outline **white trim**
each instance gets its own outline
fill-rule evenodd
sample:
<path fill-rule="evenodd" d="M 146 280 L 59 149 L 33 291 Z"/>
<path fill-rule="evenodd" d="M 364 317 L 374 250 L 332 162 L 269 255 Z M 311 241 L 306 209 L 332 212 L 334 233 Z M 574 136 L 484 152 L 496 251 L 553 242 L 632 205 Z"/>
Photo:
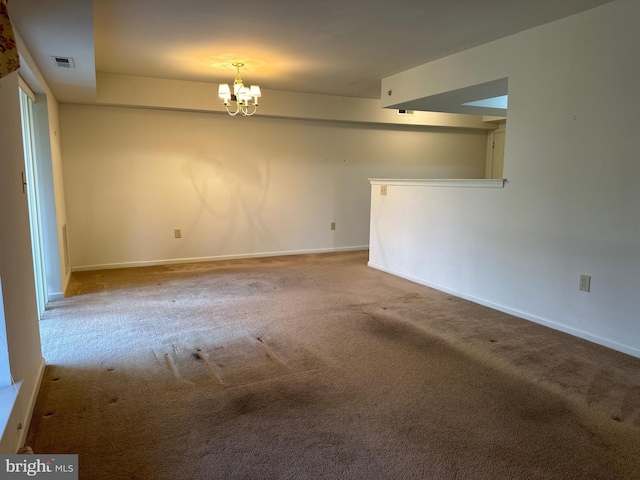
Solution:
<path fill-rule="evenodd" d="M 426 281 L 420 278 L 391 269 L 374 263 L 369 261 L 367 266 L 408 280 L 473 302 L 535 323 L 543 325 L 548 327 L 621 352 L 635 357 L 640 358 L 640 348 L 625 344 L 606 338 L 590 334 L 590 333 L 541 317 L 507 306 L 501 305 L 482 298 L 460 292 L 441 285 Z"/>
<path fill-rule="evenodd" d="M 369 178 L 370 184 L 373 185 L 411 186 L 444 187 L 456 187 L 479 188 L 503 188 L 507 179 L 389 179 Z"/>
<path fill-rule="evenodd" d="M 42 227 L 42 215 L 38 169 L 38 163 L 36 157 L 35 134 L 33 110 L 34 99 L 24 87 L 29 88 L 21 84 L 20 104 L 24 152 L 25 173 L 26 177 L 23 181 L 27 182 L 31 188 L 26 189 L 27 200 L 31 238 L 33 269 L 35 280 L 38 321 L 44 312 L 47 294 L 46 274 Z"/>
<path fill-rule="evenodd" d="M 48 295 L 48 301 L 54 301 L 64 299 L 65 296 L 63 292 L 56 292 Z"/>
<path fill-rule="evenodd" d="M 23 427 L 20 431 L 16 447 L 16 451 L 24 445 L 26 441 L 29 428 L 42 382 L 44 375 L 46 366 L 46 362 L 44 358 L 41 358 L 41 360 L 35 383 L 33 386 L 32 391 L 27 408 L 24 419 L 21 419 Z"/>
<path fill-rule="evenodd" d="M 368 245 L 359 246 L 306 250 L 271 252 L 245 254 L 227 255 L 204 257 L 169 259 L 150 261 L 129 262 L 102 264 L 79 266 L 72 267 L 72 272 L 99 270 L 163 265 L 204 262 L 227 260 L 241 259 L 260 258 L 276 256 L 301 255 L 309 254 L 330 253 L 365 250 L 369 249 Z"/>
<path fill-rule="evenodd" d="M 18 75 L 18 82 L 19 86 L 29 97 L 34 104 L 36 102 L 36 98 L 35 94 L 32 90 L 20 75 Z"/>

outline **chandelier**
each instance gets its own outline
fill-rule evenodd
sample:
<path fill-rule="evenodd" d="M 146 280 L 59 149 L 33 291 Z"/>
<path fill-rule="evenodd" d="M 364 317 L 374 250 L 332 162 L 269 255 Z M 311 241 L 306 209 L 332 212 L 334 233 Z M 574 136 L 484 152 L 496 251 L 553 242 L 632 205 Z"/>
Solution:
<path fill-rule="evenodd" d="M 229 115 L 234 116 L 240 113 L 244 116 L 250 116 L 256 113 L 258 105 L 258 99 L 261 95 L 260 87 L 257 85 L 252 85 L 249 87 L 244 86 L 240 74 L 240 68 L 245 65 L 239 62 L 235 62 L 231 64 L 238 70 L 233 85 L 233 92 L 230 88 L 228 84 L 219 84 L 218 95 Z M 235 102 L 235 111 L 230 110 L 231 102 Z"/>

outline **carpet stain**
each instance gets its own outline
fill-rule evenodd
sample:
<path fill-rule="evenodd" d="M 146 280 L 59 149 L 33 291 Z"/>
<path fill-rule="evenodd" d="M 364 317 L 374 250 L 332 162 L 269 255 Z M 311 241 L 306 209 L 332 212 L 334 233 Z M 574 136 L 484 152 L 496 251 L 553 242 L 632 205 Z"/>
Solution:
<path fill-rule="evenodd" d="M 224 411 L 223 417 L 248 415 L 266 410 L 272 415 L 291 415 L 293 410 L 298 409 L 305 411 L 319 409 L 325 403 L 318 386 L 307 384 L 291 384 L 285 381 L 277 381 L 273 382 L 262 382 L 243 387 L 241 392 L 230 392 Z M 267 413 L 260 413 L 265 416 Z"/>
<path fill-rule="evenodd" d="M 259 396 L 253 393 L 246 393 L 240 397 L 232 400 L 231 405 L 231 409 L 235 415 L 244 415 L 256 412 L 268 406 L 269 404 L 268 399 L 259 397 Z"/>

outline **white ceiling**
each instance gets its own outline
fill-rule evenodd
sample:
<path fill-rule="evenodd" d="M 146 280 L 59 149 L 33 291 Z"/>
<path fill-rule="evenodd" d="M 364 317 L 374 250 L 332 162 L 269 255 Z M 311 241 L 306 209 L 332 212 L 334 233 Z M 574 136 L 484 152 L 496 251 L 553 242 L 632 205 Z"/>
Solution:
<path fill-rule="evenodd" d="M 244 61 L 248 66 L 243 72 L 244 83 L 256 83 L 267 89 L 372 98 L 380 98 L 380 82 L 382 78 L 457 52 L 607 3 L 611 0 L 357 0 L 287 0 L 228 2 L 195 0 L 10 0 L 9 10 L 13 23 L 35 59 L 58 100 L 64 103 L 91 102 L 95 100 L 95 72 L 101 72 L 216 83 L 232 83 L 231 61 Z M 55 66 L 51 56 L 74 57 L 77 69 L 65 70 Z M 226 68 L 211 65 L 223 62 Z"/>

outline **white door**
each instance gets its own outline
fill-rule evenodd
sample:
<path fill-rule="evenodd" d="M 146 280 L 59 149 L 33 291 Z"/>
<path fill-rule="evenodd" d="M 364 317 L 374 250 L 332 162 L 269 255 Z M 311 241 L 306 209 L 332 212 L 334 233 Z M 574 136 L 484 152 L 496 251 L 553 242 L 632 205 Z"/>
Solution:
<path fill-rule="evenodd" d="M 506 121 L 498 125 L 497 129 L 489 132 L 487 136 L 487 150 L 486 159 L 485 178 L 492 179 L 503 179 L 503 170 L 505 151 Z"/>

